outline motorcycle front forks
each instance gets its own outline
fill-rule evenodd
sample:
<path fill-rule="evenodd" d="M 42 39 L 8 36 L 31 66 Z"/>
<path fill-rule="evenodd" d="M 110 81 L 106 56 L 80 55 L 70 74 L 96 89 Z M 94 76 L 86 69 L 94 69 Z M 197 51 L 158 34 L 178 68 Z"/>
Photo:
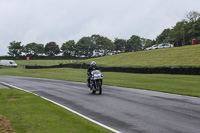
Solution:
<path fill-rule="evenodd" d="M 90 84 L 90 88 L 93 89 L 94 87 L 94 81 L 91 81 Z"/>

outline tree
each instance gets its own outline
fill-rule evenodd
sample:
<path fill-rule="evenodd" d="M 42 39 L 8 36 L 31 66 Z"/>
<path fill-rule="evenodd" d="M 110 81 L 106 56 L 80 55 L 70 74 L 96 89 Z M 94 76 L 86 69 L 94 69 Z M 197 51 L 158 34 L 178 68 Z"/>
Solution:
<path fill-rule="evenodd" d="M 195 11 L 191 11 L 186 15 L 186 19 L 178 22 L 176 24 L 172 29 L 164 29 L 162 33 L 158 36 L 157 35 L 156 42 L 159 43 L 163 43 L 167 42 L 172 43 L 176 46 L 189 45 L 191 44 L 191 40 L 193 39 L 197 39 L 197 42 L 200 38 L 200 19 L 200 13 L 199 13 Z"/>
<path fill-rule="evenodd" d="M 90 37 L 84 37 L 79 40 L 76 45 L 76 54 L 79 56 L 83 55 L 87 57 L 91 57 L 93 55 L 93 51 L 103 51 L 104 55 L 109 55 L 107 54 L 115 49 L 114 43 L 111 40 L 106 37 L 105 37 L 98 35 L 93 35 Z"/>
<path fill-rule="evenodd" d="M 21 56 L 23 48 L 23 46 L 21 46 L 21 42 L 12 41 L 14 42 L 10 42 L 10 46 L 8 46 L 8 50 L 9 50 L 8 54 L 14 57 L 18 57 Z"/>
<path fill-rule="evenodd" d="M 196 43 L 199 43 L 200 39 L 200 17 L 198 20 L 193 23 L 189 31 L 190 36 L 191 34 L 191 39 L 195 39 L 199 42 Z"/>
<path fill-rule="evenodd" d="M 60 50 L 58 45 L 54 42 L 50 42 L 46 44 L 45 47 L 45 54 L 49 56 L 54 56 L 60 53 Z"/>
<path fill-rule="evenodd" d="M 103 53 L 105 54 L 103 55 L 108 55 L 108 53 L 109 53 L 114 50 L 115 50 L 115 46 L 113 42 L 109 39 L 106 37 L 98 35 L 92 35 L 91 38 L 93 45 L 92 45 L 94 49 L 94 50 L 98 51 L 104 51 Z"/>
<path fill-rule="evenodd" d="M 156 40 L 157 44 L 163 43 L 167 43 L 171 40 L 169 40 L 169 36 L 171 29 L 167 28 L 169 29 L 164 29 L 162 33 L 161 34 L 157 36 Z"/>
<path fill-rule="evenodd" d="M 133 52 L 134 50 L 134 52 L 142 50 L 141 38 L 139 36 L 133 35 L 132 35 L 130 39 L 128 41 L 128 45 L 127 46 L 129 47 L 126 47 L 126 51 L 129 52 Z"/>
<path fill-rule="evenodd" d="M 73 40 L 69 40 L 68 42 L 64 43 L 63 44 L 61 47 L 61 48 L 63 55 L 68 57 L 74 55 L 76 50 L 75 41 Z"/>
<path fill-rule="evenodd" d="M 27 53 L 26 54 L 26 56 L 35 57 L 39 55 L 39 54 L 43 54 L 44 52 L 44 45 L 43 44 L 39 44 L 32 42 L 34 43 L 30 43 L 25 46 L 24 47 L 23 52 Z"/>
<path fill-rule="evenodd" d="M 189 32 L 188 32 L 191 26 L 190 25 L 187 21 L 183 20 L 181 21 L 176 23 L 176 24 L 175 28 L 174 26 L 172 31 L 173 37 L 172 35 L 173 40 L 176 45 L 176 46 L 180 46 L 188 44 L 191 44 L 189 43 L 190 37 L 190 36 Z"/>
<path fill-rule="evenodd" d="M 35 55 L 36 53 L 37 55 L 40 54 L 44 54 L 44 44 L 37 44 L 36 47 Z"/>
<path fill-rule="evenodd" d="M 91 57 L 92 55 L 92 53 L 94 49 L 93 44 L 90 37 L 83 37 L 77 42 L 76 47 L 76 55 L 80 57 L 80 56 Z"/>
<path fill-rule="evenodd" d="M 108 53 L 110 53 L 116 49 L 114 44 L 111 40 L 106 37 L 101 38 L 104 40 L 102 40 L 103 42 L 102 43 L 104 47 L 104 52 L 105 50 L 104 55 L 108 55 Z"/>
<path fill-rule="evenodd" d="M 185 15 L 185 17 L 188 21 L 193 23 L 197 21 L 198 19 L 199 17 L 200 19 L 200 13 L 199 13 L 195 11 L 191 11 Z"/>
<path fill-rule="evenodd" d="M 190 37 L 188 31 L 190 28 L 188 27 L 190 27 L 187 21 L 183 20 L 181 21 L 176 23 L 176 25 L 171 29 L 167 28 L 169 29 L 164 29 L 162 33 L 158 36 L 157 35 L 156 42 L 157 44 L 164 43 L 171 43 L 175 45 L 176 46 L 181 46 L 187 44 L 188 44 L 189 41 L 188 41 Z"/>
<path fill-rule="evenodd" d="M 115 46 L 116 50 L 115 48 L 116 51 L 121 50 L 119 51 L 125 52 L 125 48 L 127 44 L 127 41 L 125 39 L 121 39 L 115 38 L 114 42 Z"/>
<path fill-rule="evenodd" d="M 147 49 L 145 48 L 150 47 L 154 45 L 155 44 L 156 44 L 155 40 L 148 39 L 144 38 L 141 38 L 142 44 L 143 49 Z"/>

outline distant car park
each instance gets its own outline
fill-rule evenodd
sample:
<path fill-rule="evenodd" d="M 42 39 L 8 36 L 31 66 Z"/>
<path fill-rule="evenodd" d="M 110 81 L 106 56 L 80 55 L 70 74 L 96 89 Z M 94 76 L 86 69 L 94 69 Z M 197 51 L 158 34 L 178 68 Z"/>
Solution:
<path fill-rule="evenodd" d="M 154 45 L 145 49 L 146 50 L 152 50 L 166 48 L 170 48 L 175 46 L 173 45 L 168 43 L 164 43 L 162 44 L 158 44 L 160 45 L 156 44 Z"/>

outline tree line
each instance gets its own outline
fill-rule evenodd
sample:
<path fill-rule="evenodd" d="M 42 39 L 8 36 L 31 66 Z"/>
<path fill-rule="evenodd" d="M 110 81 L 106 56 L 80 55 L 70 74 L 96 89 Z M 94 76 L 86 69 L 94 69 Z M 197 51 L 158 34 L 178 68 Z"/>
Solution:
<path fill-rule="evenodd" d="M 94 56 L 94 52 L 102 52 L 103 56 L 114 54 L 118 51 L 123 52 L 133 52 L 140 51 L 155 44 L 168 43 L 174 44 L 174 46 L 178 46 L 187 45 L 191 44 L 191 39 L 196 39 L 198 44 L 200 40 L 200 13 L 194 11 L 190 11 L 185 17 L 182 21 L 176 23 L 176 25 L 170 29 L 171 28 L 164 29 L 162 33 L 155 38 L 157 39 L 153 40 L 144 38 L 142 38 L 136 35 L 132 35 L 128 40 L 116 38 L 113 42 L 108 38 L 103 36 L 94 34 L 94 35 L 87 37 L 83 37 L 77 42 L 70 40 L 64 43 L 63 43 L 61 47 L 55 42 L 50 42 L 45 45 L 43 44 L 38 44 L 34 42 L 25 45 L 21 45 L 21 42 L 12 41 L 8 47 L 9 52 L 8 53 L 10 56 L 15 57 L 25 56 L 32 57 L 46 56 L 53 57 L 60 54 L 65 57 L 88 57 L 98 56 L 98 54 Z"/>
<path fill-rule="evenodd" d="M 32 57 L 37 57 L 45 55 L 51 57 L 61 54 L 66 57 L 88 57 L 98 56 L 98 54 L 94 56 L 94 52 L 102 52 L 103 56 L 114 54 L 118 51 L 122 52 L 126 52 L 139 51 L 143 49 L 143 44 L 153 43 L 150 39 L 141 38 L 138 36 L 134 35 L 133 34 L 129 40 L 115 38 L 114 42 L 109 39 L 109 38 L 99 35 L 93 34 L 95 35 L 93 35 L 89 37 L 82 37 L 77 43 L 73 40 L 70 40 L 64 43 L 63 43 L 61 47 L 53 41 L 46 44 L 46 45 L 42 44 L 38 44 L 34 42 L 26 45 L 21 45 L 21 42 L 17 42 L 15 41 L 11 42 L 7 49 L 9 50 L 8 54 L 13 57 L 19 57 L 23 55 L 25 56 Z"/>
<path fill-rule="evenodd" d="M 168 42 L 174 44 L 176 46 L 190 45 L 191 44 L 193 39 L 195 39 L 197 42 L 198 44 L 200 41 L 200 13 L 199 13 L 195 11 L 191 11 L 185 15 L 185 19 L 184 19 L 181 21 L 177 22 L 175 26 L 171 28 L 164 29 L 162 33 L 156 38 L 156 43 L 166 43 Z"/>

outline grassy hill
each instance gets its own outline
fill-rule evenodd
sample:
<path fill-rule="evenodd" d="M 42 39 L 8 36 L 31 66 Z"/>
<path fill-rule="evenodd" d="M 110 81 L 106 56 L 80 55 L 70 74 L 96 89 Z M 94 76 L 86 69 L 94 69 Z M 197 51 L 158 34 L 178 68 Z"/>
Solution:
<path fill-rule="evenodd" d="M 94 60 L 97 62 L 98 66 L 108 66 L 106 67 L 113 66 L 117 66 L 136 67 L 174 67 L 178 66 L 185 67 L 200 67 L 200 45 L 191 45 L 187 46 L 177 47 L 171 48 L 161 49 L 146 51 L 135 52 L 125 53 L 109 56 L 102 57 L 85 60 L 83 60 L 87 63 L 89 63 Z"/>

